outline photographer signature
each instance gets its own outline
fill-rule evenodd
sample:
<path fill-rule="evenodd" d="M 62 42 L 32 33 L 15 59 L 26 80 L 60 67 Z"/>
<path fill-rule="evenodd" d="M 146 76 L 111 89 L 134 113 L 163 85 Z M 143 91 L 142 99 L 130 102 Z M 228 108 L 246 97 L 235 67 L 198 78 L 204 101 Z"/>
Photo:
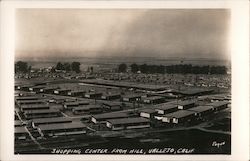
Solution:
<path fill-rule="evenodd" d="M 225 141 L 221 142 L 213 141 L 212 144 L 213 147 L 215 147 L 219 148 L 224 145 L 225 145 Z"/>

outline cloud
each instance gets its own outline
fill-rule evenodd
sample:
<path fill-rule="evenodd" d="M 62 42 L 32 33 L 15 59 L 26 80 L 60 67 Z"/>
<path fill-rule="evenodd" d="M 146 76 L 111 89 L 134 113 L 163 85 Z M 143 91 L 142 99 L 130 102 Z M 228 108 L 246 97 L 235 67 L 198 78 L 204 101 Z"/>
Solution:
<path fill-rule="evenodd" d="M 228 43 L 230 15 L 229 11 L 224 9 L 184 9 L 180 10 L 174 9 L 154 9 L 150 10 L 138 9 L 115 9 L 111 10 L 79 9 L 18 9 L 16 16 L 16 57 L 66 57 L 70 56 L 77 57 L 81 56 L 85 57 L 102 56 L 125 56 L 148 57 L 152 56 L 157 57 L 165 57 L 208 58 L 229 58 L 230 53 Z"/>

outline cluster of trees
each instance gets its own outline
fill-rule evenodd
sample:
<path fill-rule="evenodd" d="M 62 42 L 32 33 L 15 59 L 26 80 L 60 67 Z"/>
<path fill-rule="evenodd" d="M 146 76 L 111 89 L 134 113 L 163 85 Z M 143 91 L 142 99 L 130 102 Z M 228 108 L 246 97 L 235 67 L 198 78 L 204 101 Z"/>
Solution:
<path fill-rule="evenodd" d="M 78 73 L 82 70 L 80 70 L 80 65 L 82 65 L 78 62 L 77 62 L 67 63 L 69 62 L 64 63 L 58 62 L 55 68 L 57 70 L 73 71 L 75 71 L 77 73 Z"/>
<path fill-rule="evenodd" d="M 227 72 L 227 68 L 224 66 L 208 66 L 210 65 L 202 66 L 194 66 L 190 64 L 185 64 L 187 65 L 182 64 L 178 65 L 171 65 L 167 66 L 159 65 L 149 65 L 145 64 L 139 65 L 134 63 L 130 65 L 131 69 L 131 72 L 136 73 L 139 71 L 142 73 L 146 73 L 151 74 L 155 73 L 164 74 L 173 74 L 177 73 L 182 74 L 226 74 Z M 128 67 L 126 64 L 123 63 L 118 66 L 118 72 L 126 72 Z"/>
<path fill-rule="evenodd" d="M 31 68 L 30 64 L 29 66 L 27 62 L 19 61 L 15 63 L 15 73 L 20 72 L 21 72 L 25 73 L 30 72 Z"/>

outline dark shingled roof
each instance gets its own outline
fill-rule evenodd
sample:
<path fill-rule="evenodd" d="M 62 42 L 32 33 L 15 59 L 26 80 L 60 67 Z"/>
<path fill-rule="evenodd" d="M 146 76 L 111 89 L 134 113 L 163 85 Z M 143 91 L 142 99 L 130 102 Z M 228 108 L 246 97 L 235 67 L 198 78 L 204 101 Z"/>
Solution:
<path fill-rule="evenodd" d="M 74 122 L 70 123 L 63 123 L 59 125 L 57 124 L 53 124 L 39 125 L 38 128 L 39 128 L 43 131 L 57 130 L 68 129 L 75 129 L 82 128 L 86 128 L 86 125 L 79 122 Z"/>
<path fill-rule="evenodd" d="M 114 125 L 117 124 L 122 124 L 137 123 L 142 123 L 149 122 L 151 121 L 145 118 L 140 117 L 136 117 L 134 118 L 129 118 L 115 119 L 111 119 L 106 121 L 109 122 Z"/>

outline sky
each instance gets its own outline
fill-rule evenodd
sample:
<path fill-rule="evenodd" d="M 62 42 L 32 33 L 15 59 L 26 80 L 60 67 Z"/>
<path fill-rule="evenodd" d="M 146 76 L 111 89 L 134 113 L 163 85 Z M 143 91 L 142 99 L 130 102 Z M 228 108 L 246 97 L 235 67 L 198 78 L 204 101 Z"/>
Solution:
<path fill-rule="evenodd" d="M 230 59 L 230 44 L 229 40 L 230 34 L 230 11 L 225 9 L 18 9 L 16 12 L 15 55 L 18 59 L 27 57 L 34 58 L 47 58 L 92 57 L 151 57 L 166 58 L 170 57 L 181 58 L 189 58 Z"/>

